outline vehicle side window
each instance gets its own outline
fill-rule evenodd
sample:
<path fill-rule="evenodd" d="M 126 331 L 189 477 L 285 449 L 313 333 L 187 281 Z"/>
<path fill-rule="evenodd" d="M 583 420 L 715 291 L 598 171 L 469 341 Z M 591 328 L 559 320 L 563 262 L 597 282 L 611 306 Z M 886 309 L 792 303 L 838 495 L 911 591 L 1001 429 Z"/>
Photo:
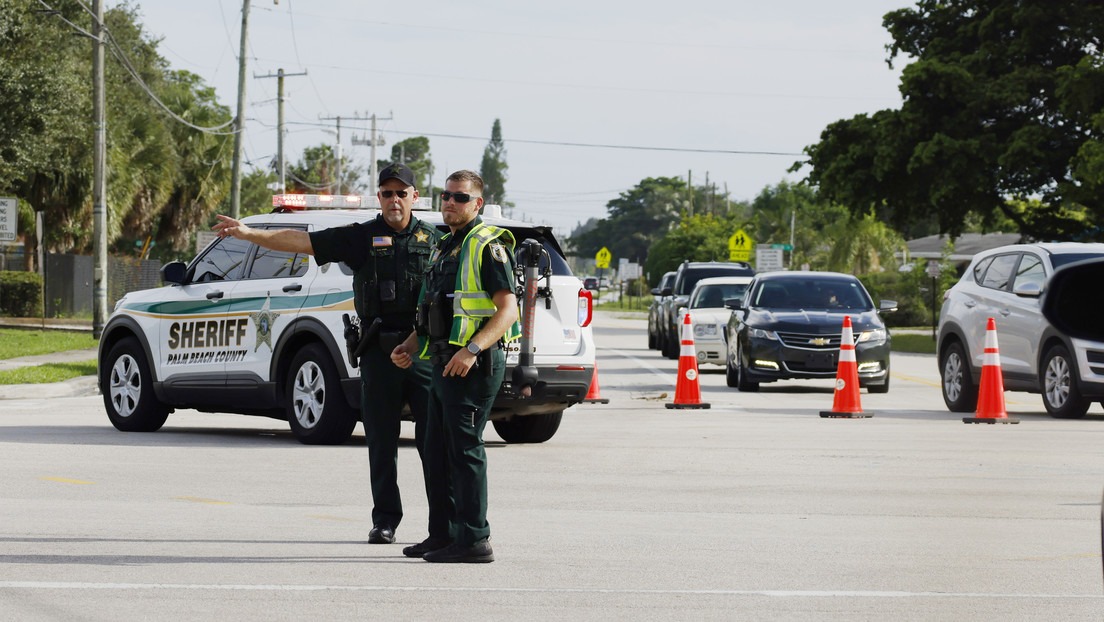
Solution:
<path fill-rule="evenodd" d="M 982 283 L 985 272 L 988 267 L 993 260 L 993 257 L 989 257 L 981 260 L 973 267 L 973 275 L 974 281 L 980 284 Z"/>
<path fill-rule="evenodd" d="M 1019 254 L 997 255 L 990 264 L 984 275 L 981 285 L 988 288 L 1006 291 L 1010 290 L 1010 283 L 1014 275 L 1013 271 L 1019 259 Z"/>
<path fill-rule="evenodd" d="M 221 281 L 236 281 L 242 277 L 245 262 L 251 244 L 235 238 L 229 237 L 220 240 L 208 249 L 193 265 L 193 273 L 191 281 L 199 283 Z"/>
<path fill-rule="evenodd" d="M 257 251 L 249 270 L 249 279 L 285 278 L 304 275 L 309 267 L 309 259 L 307 255 L 283 251 L 277 251 L 259 247 Z"/>
<path fill-rule="evenodd" d="M 1026 253 L 1022 256 L 1012 288 L 1026 283 L 1035 284 L 1042 290 L 1046 279 L 1045 270 L 1041 260 L 1038 256 L 1028 253 Z"/>

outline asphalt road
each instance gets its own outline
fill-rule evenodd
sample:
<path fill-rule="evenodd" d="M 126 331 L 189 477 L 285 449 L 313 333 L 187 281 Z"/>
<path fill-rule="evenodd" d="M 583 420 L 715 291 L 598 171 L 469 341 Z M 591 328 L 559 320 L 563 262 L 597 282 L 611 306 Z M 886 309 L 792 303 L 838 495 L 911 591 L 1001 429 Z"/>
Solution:
<path fill-rule="evenodd" d="M 0 399 L 0 620 L 234 619 L 239 620 L 361 619 L 537 620 L 1099 620 L 1104 618 L 1099 522 L 1104 470 L 1104 416 L 1098 404 L 1084 420 L 1062 421 L 1047 417 L 1038 396 L 1008 393 L 1008 408 L 1021 425 L 966 425 L 942 406 L 932 356 L 895 355 L 890 393 L 860 396 L 872 419 L 822 420 L 817 413 L 831 407 L 831 382 L 779 383 L 748 395 L 725 387 L 722 371 L 702 370 L 702 391 L 710 410 L 668 410 L 677 364 L 645 348 L 644 322 L 599 314 L 597 333 L 602 394 L 611 403 L 571 408 L 558 434 L 546 444 L 506 446 L 488 429 L 492 539 L 498 561 L 488 565 L 436 565 L 401 557 L 401 545 L 367 545 L 370 516 L 366 454 L 362 439 L 342 447 L 302 447 L 280 421 L 180 411 L 156 434 L 123 434 L 110 427 L 98 395 Z M 405 428 L 399 470 L 408 513 L 397 534 L 403 545 L 422 540 L 427 515 L 411 428 Z"/>

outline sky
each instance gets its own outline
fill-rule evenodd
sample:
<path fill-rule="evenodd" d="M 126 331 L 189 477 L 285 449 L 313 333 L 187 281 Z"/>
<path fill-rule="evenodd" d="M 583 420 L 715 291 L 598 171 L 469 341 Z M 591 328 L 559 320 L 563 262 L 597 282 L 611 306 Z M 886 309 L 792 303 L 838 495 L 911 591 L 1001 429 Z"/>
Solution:
<path fill-rule="evenodd" d="M 391 144 L 412 136 L 428 136 L 439 186 L 447 173 L 464 168 L 478 170 L 495 118 L 501 121 L 509 168 L 506 193 L 518 219 L 552 225 L 561 238 L 586 219 L 606 217 L 606 203 L 648 177 L 690 175 L 695 186 L 708 180 L 735 200 L 751 200 L 766 187 L 803 178 L 807 171 L 786 172 L 830 122 L 901 105 L 898 81 L 905 59 L 886 65 L 889 36 L 881 24 L 884 13 L 911 5 L 903 0 L 736 0 L 523 2 L 502 0 L 379 2 L 368 0 L 254 0 L 249 13 L 244 159 L 261 167 L 275 158 L 277 147 L 277 79 L 254 76 L 308 72 L 285 80 L 286 159 L 295 163 L 305 147 L 336 143 L 334 117 L 342 117 L 342 153 L 367 171 L 370 147 L 353 144 L 352 137 L 367 138 L 372 113 L 385 143 L 377 157 L 389 158 Z M 173 68 L 194 72 L 215 88 L 220 103 L 236 110 L 241 0 L 133 1 L 147 35 L 160 41 L 159 50 Z"/>

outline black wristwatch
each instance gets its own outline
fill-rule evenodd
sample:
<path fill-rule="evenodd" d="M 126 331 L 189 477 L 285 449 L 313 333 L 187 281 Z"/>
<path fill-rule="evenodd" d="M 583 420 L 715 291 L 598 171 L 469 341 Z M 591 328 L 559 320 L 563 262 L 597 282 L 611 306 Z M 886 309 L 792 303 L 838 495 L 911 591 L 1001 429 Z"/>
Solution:
<path fill-rule="evenodd" d="M 473 340 L 468 343 L 466 349 L 472 354 L 477 356 L 484 350 Z"/>

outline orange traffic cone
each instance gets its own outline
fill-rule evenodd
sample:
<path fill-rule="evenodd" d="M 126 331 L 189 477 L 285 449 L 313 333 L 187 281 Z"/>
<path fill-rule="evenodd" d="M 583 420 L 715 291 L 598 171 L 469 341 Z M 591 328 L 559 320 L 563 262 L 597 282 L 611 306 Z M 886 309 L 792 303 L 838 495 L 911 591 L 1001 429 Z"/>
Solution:
<path fill-rule="evenodd" d="M 976 410 L 975 417 L 963 418 L 963 423 L 990 423 L 1018 424 L 1019 420 L 1008 417 L 1005 406 L 1002 374 L 995 322 L 993 318 L 988 318 L 978 401 Z"/>
<path fill-rule="evenodd" d="M 596 361 L 595 364 L 592 376 L 592 381 L 588 390 L 588 392 L 583 402 L 586 403 L 595 403 L 608 404 L 610 400 L 600 397 L 600 388 L 597 371 L 598 366 Z"/>
<path fill-rule="evenodd" d="M 684 317 L 676 388 L 674 402 L 665 404 L 667 409 L 709 409 L 711 404 L 701 402 L 701 397 L 690 313 L 686 313 Z"/>
<path fill-rule="evenodd" d="M 874 416 L 870 413 L 864 413 L 860 404 L 859 384 L 852 326 L 850 317 L 845 315 L 843 319 L 839 358 L 834 394 L 833 407 L 831 411 L 820 411 L 820 418 L 868 418 Z"/>

